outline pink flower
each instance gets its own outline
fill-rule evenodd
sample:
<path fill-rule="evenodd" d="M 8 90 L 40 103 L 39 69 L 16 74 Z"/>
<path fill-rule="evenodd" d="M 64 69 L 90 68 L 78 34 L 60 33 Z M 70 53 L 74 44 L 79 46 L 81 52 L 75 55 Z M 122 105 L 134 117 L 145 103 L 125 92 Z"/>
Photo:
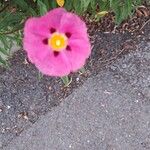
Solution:
<path fill-rule="evenodd" d="M 24 32 L 24 49 L 26 50 L 29 60 L 44 74 L 52 76 L 57 76 L 61 77 L 67 75 L 71 72 L 74 72 L 81 68 L 85 63 L 86 60 L 89 56 L 91 52 L 91 48 L 87 32 L 87 29 L 85 23 L 76 15 L 72 13 L 67 12 L 65 9 L 61 8 L 57 8 L 52 10 L 45 15 L 41 17 L 37 18 L 31 18 L 27 20 L 25 25 Z"/>

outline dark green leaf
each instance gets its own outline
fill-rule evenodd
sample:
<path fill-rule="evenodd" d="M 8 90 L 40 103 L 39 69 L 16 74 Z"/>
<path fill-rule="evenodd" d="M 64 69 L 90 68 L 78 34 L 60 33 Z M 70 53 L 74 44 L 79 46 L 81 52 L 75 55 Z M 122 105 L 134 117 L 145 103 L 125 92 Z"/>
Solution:
<path fill-rule="evenodd" d="M 38 8 L 39 6 L 39 11 L 40 15 L 44 15 L 47 11 L 47 8 L 45 4 L 40 0 L 37 1 Z"/>

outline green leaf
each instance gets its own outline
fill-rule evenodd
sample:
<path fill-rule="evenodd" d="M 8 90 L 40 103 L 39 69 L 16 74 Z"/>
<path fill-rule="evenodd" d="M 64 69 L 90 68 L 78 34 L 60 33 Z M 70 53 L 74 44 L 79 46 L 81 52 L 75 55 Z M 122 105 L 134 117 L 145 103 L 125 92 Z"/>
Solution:
<path fill-rule="evenodd" d="M 98 0 L 98 4 L 100 9 L 100 11 L 108 11 L 110 8 L 110 4 L 109 0 Z"/>
<path fill-rule="evenodd" d="M 126 4 L 127 13 L 127 17 L 131 14 L 132 10 L 132 0 L 127 0 L 125 6 Z"/>
<path fill-rule="evenodd" d="M 83 67 L 79 70 L 79 74 L 85 74 L 86 73 L 86 69 Z"/>
<path fill-rule="evenodd" d="M 72 10 L 74 5 L 73 4 L 74 0 L 70 1 L 71 0 L 66 0 L 65 3 L 64 7 L 69 11 Z"/>
<path fill-rule="evenodd" d="M 82 8 L 83 6 L 83 11 L 86 11 L 91 1 L 92 0 L 82 0 L 81 3 Z"/>
<path fill-rule="evenodd" d="M 1 29 L 8 29 L 8 27 L 15 27 L 13 26 L 17 25 L 22 21 L 23 17 L 23 13 L 19 12 L 20 13 L 6 13 L 5 17 L 1 19 L 0 28 Z"/>
<path fill-rule="evenodd" d="M 93 10 L 95 10 L 96 6 L 96 1 L 94 0 L 92 0 L 90 4 L 91 4 L 92 11 Z"/>
<path fill-rule="evenodd" d="M 40 0 L 38 0 L 37 3 L 37 4 L 39 8 L 39 12 L 41 16 L 43 15 L 48 11 L 46 5 Z"/>
<path fill-rule="evenodd" d="M 39 82 L 43 77 L 43 74 L 40 72 L 38 72 L 38 78 Z"/>
<path fill-rule="evenodd" d="M 73 0 L 73 6 L 75 10 L 78 14 L 82 14 L 80 13 L 84 10 L 82 10 L 82 6 L 81 3 L 82 5 L 82 0 Z"/>
<path fill-rule="evenodd" d="M 62 80 L 65 86 L 66 87 L 67 87 L 71 84 L 72 80 L 72 78 L 68 79 L 70 78 L 67 76 L 63 76 L 65 77 L 61 77 Z"/>
<path fill-rule="evenodd" d="M 5 49 L 9 49 L 9 45 L 7 39 L 8 38 L 4 35 L 0 35 L 0 41 L 3 45 Z"/>
<path fill-rule="evenodd" d="M 107 13 L 108 15 L 108 11 L 100 11 L 102 12 L 98 12 L 97 15 L 101 17 L 104 17 Z"/>
<path fill-rule="evenodd" d="M 6 49 L 5 48 L 1 48 L 0 46 L 0 53 L 5 54 L 3 55 L 8 55 L 8 53 Z"/>
<path fill-rule="evenodd" d="M 12 3 L 17 5 L 23 10 L 28 10 L 29 8 L 28 4 L 26 4 L 28 3 L 24 1 L 26 0 L 12 0 L 11 4 Z"/>
<path fill-rule="evenodd" d="M 51 0 L 50 5 L 51 10 L 52 9 L 57 7 L 57 4 L 55 0 Z"/>
<path fill-rule="evenodd" d="M 0 64 L 5 67 L 7 66 L 7 62 L 0 56 Z"/>

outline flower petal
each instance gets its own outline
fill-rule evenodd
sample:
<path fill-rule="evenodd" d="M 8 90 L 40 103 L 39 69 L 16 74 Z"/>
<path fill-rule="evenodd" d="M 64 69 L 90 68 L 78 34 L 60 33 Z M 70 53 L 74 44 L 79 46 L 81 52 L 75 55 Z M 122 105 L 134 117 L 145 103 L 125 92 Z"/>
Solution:
<path fill-rule="evenodd" d="M 61 18 L 62 17 L 65 12 L 66 14 L 66 10 L 62 8 L 56 8 L 58 9 L 54 9 L 50 11 L 45 15 L 41 17 L 34 18 L 30 18 L 26 21 L 24 30 L 24 34 L 25 36 L 28 35 L 26 36 L 33 34 L 37 36 L 42 36 L 49 37 L 50 33 L 51 33 L 50 30 L 51 28 L 55 28 L 57 29 L 59 27 Z"/>
<path fill-rule="evenodd" d="M 87 37 L 87 29 L 85 23 L 76 15 L 72 13 L 64 13 L 64 14 L 61 19 L 61 23 L 60 28 L 59 27 L 60 32 L 65 33 L 70 33 L 71 35 L 71 37 L 69 38 L 76 39 L 82 39 Z"/>
<path fill-rule="evenodd" d="M 44 60 L 41 62 L 39 62 L 35 64 L 38 69 L 44 74 L 52 76 L 56 76 L 61 77 L 65 76 L 69 74 L 71 70 L 71 67 L 65 55 L 63 54 L 65 53 L 61 53 L 60 51 L 60 54 L 56 57 L 57 56 L 53 56 L 55 55 L 51 53 L 51 54 L 46 56 Z"/>
<path fill-rule="evenodd" d="M 31 35 L 35 35 L 37 37 L 42 37 L 40 36 L 44 37 L 48 37 L 49 35 L 49 26 L 46 24 L 45 23 L 42 18 L 29 18 L 26 22 L 25 24 L 24 33 L 25 38 L 29 38 L 29 40 Z"/>
<path fill-rule="evenodd" d="M 56 56 L 53 51 L 49 48 L 49 46 L 42 45 L 38 43 L 38 40 L 34 45 L 31 43 L 27 42 L 27 44 L 24 40 L 24 47 L 27 52 L 29 60 L 34 64 L 35 64 L 38 69 L 44 74 L 52 76 L 64 76 L 69 74 L 71 69 L 70 66 L 70 64 L 68 60 L 63 52 L 60 52 L 59 55 Z"/>
<path fill-rule="evenodd" d="M 63 8 L 57 8 L 55 9 L 54 9 L 50 11 L 45 15 L 42 17 L 43 21 L 45 21 L 45 24 L 47 24 L 54 28 L 57 28 L 55 29 L 59 28 L 62 16 L 66 13 L 68 12 Z"/>
<path fill-rule="evenodd" d="M 91 52 L 91 48 L 90 43 L 89 41 L 81 40 L 70 40 L 69 43 L 70 48 L 71 46 L 71 51 L 66 51 L 65 53 L 70 63 L 71 67 L 72 70 L 70 71 L 74 71 L 73 72 L 78 70 L 78 69 L 82 68 L 85 63 L 86 60 L 89 56 Z"/>
<path fill-rule="evenodd" d="M 44 59 L 46 59 L 44 58 L 52 52 L 52 51 L 48 45 L 44 45 L 42 41 L 40 39 L 36 38 L 32 39 L 32 41 L 28 41 L 28 39 L 24 39 L 24 43 L 23 41 L 24 45 L 23 46 L 27 53 L 30 61 L 33 63 L 40 62 Z"/>

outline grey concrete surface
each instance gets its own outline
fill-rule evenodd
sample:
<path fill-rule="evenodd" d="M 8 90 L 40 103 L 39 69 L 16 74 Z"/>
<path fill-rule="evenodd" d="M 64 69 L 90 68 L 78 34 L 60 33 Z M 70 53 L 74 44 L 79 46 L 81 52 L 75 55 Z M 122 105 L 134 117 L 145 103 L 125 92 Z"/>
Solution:
<path fill-rule="evenodd" d="M 101 72 L 96 76 L 89 79 L 85 82 L 83 86 L 78 89 L 71 95 L 62 102 L 60 106 L 54 108 L 46 115 L 41 117 L 32 127 L 25 131 L 19 136 L 11 142 L 8 146 L 3 148 L 3 150 L 66 150 L 70 149 L 75 150 L 144 150 L 150 150 L 150 43 L 141 43 L 138 47 L 137 51 L 129 54 L 120 59 L 114 64 L 107 68 L 107 70 Z"/>

